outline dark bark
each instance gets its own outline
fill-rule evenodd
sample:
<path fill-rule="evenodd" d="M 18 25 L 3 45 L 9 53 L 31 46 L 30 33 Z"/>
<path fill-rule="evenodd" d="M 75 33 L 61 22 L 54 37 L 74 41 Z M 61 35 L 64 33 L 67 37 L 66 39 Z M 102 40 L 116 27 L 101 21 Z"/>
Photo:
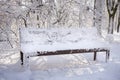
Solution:
<path fill-rule="evenodd" d="M 117 28 L 117 32 L 119 32 L 120 26 L 120 0 L 118 1 L 119 7 L 118 11 L 119 9 L 118 13 L 119 11 L 118 15 L 119 13 L 118 17 L 118 21 Z"/>
<path fill-rule="evenodd" d="M 119 32 L 120 24 L 120 12 L 119 14 L 118 23 L 117 28 L 117 32 Z"/>
<path fill-rule="evenodd" d="M 25 27 L 27 27 L 27 24 L 26 19 L 22 18 L 24 22 Z"/>
<path fill-rule="evenodd" d="M 98 32 L 98 33 L 101 37 L 101 33 L 102 19 L 102 14 L 103 10 L 102 7 L 103 9 L 102 5 L 103 7 L 102 1 L 105 1 L 103 0 L 94 0 L 94 19 L 93 17 L 94 21 L 94 26 L 97 28 Z"/>
<path fill-rule="evenodd" d="M 37 15 L 37 19 L 39 22 L 39 15 Z"/>
<path fill-rule="evenodd" d="M 94 0 L 94 18 L 93 16 L 94 23 L 94 27 L 95 25 L 95 17 L 96 5 L 95 6 L 96 0 Z"/>
<path fill-rule="evenodd" d="M 107 9 L 109 17 L 108 30 L 108 34 L 113 34 L 114 28 L 114 21 L 115 15 L 117 11 L 118 5 L 118 3 L 115 4 L 115 0 L 106 0 Z M 120 0 L 118 0 L 118 1 L 119 1 Z M 111 2 L 110 3 L 110 1 L 111 1 Z M 111 4 L 113 5 L 110 5 Z"/>

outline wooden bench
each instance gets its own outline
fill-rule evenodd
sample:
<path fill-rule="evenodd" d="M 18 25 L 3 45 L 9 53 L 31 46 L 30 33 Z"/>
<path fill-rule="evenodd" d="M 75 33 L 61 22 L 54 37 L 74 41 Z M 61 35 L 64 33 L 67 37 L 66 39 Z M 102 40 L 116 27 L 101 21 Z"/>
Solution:
<path fill-rule="evenodd" d="M 40 49 L 42 48 L 42 46 L 39 50 L 35 51 L 35 54 L 30 55 L 32 54 L 26 55 L 26 57 L 24 57 L 25 53 L 22 49 L 20 52 L 21 61 L 21 65 L 26 64 L 24 62 L 24 58 L 26 58 L 38 56 L 44 56 L 57 55 L 70 54 L 74 54 L 79 53 L 77 54 L 86 53 L 93 53 L 94 55 L 93 56 L 93 60 L 96 61 L 98 51 L 99 52 L 104 52 L 106 55 L 105 62 L 106 60 L 106 63 L 109 58 L 110 54 L 110 50 L 106 48 L 90 48 L 82 49 L 78 47 L 78 48 L 73 47 L 75 48 L 73 49 L 68 46 L 69 48 L 68 49 L 64 48 L 63 49 L 61 48 L 62 46 L 60 48 L 62 49 L 59 50 L 55 49 L 57 50 L 49 51 L 48 49 L 48 52 L 45 48 L 44 50 Z M 31 41 L 31 39 L 36 38 L 36 37 L 33 37 L 35 36 L 33 35 L 37 36 L 37 38 L 42 34 L 43 32 L 45 35 L 45 31 L 39 30 L 35 30 L 37 29 L 33 30 L 31 29 L 30 31 L 25 29 L 21 30 L 23 31 L 20 30 L 20 38 L 22 39 L 20 44 L 23 42 L 28 42 L 26 44 L 32 43 L 30 42 L 34 42 L 36 41 Z M 94 44 L 95 45 L 97 44 L 93 43 L 92 46 Z M 27 39 L 26 38 L 26 37 L 30 37 Z M 49 46 L 53 46 L 55 45 L 51 45 Z M 26 46 L 30 47 L 28 45 Z M 45 49 L 47 51 L 44 51 Z M 54 46 L 53 49 L 55 48 Z M 23 37 L 24 35 L 25 37 Z M 74 45 L 73 43 L 72 45 Z M 23 44 L 22 46 L 24 46 Z M 40 38 L 41 40 L 41 37 Z"/>
<path fill-rule="evenodd" d="M 34 55 L 30 55 L 26 56 L 26 58 L 38 56 L 43 56 L 56 55 L 70 54 L 83 53 L 88 53 L 93 52 L 94 54 L 93 60 L 96 61 L 97 56 L 97 52 L 105 52 L 106 53 L 106 57 L 105 61 L 106 59 L 106 63 L 109 58 L 110 54 L 110 50 L 102 48 L 95 48 L 93 49 L 77 49 L 69 50 L 65 50 L 51 51 L 43 51 L 39 52 L 39 51 L 35 53 L 38 53 Z M 23 57 L 24 53 L 22 51 L 20 52 L 21 58 L 21 65 L 25 64 L 24 63 L 23 59 L 24 60 L 23 58 L 25 57 Z"/>

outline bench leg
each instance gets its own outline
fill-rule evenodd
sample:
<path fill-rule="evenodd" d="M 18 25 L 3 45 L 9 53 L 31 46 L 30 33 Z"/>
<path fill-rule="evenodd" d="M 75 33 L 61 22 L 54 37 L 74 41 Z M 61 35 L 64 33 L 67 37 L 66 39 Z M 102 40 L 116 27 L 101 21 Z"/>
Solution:
<path fill-rule="evenodd" d="M 21 65 L 23 65 L 23 53 L 24 52 L 20 51 L 20 55 Z"/>
<path fill-rule="evenodd" d="M 106 52 L 106 62 L 109 60 L 110 52 L 108 49 Z"/>
<path fill-rule="evenodd" d="M 108 59 L 108 51 L 106 51 L 106 63 Z"/>
<path fill-rule="evenodd" d="M 110 56 L 110 51 L 108 49 L 108 60 Z"/>
<path fill-rule="evenodd" d="M 94 61 L 96 61 L 97 53 L 95 50 L 94 55 Z"/>

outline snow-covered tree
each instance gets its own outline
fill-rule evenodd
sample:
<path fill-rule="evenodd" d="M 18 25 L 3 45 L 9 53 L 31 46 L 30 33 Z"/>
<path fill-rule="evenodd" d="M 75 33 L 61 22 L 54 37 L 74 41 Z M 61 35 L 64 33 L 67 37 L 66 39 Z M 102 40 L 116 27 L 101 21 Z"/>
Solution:
<path fill-rule="evenodd" d="M 103 11 L 104 5 L 103 7 L 104 3 L 104 0 L 94 0 L 94 26 L 97 27 L 99 33 L 101 36 L 101 32 L 102 22 L 102 15 L 103 17 L 102 13 L 103 15 Z"/>

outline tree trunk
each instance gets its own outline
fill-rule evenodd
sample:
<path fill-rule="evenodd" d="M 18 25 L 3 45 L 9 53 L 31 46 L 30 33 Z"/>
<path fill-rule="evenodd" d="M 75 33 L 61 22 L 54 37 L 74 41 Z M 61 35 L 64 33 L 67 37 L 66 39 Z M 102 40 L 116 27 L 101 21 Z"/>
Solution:
<path fill-rule="evenodd" d="M 116 0 L 106 0 L 106 4 L 109 17 L 108 30 L 108 34 L 113 34 L 114 30 L 114 26 L 115 28 L 114 24 L 115 22 L 114 21 L 115 15 L 117 11 L 118 6 L 118 2 L 119 0 L 116 2 L 114 1 Z"/>
<path fill-rule="evenodd" d="M 102 22 L 102 18 L 103 6 L 102 8 L 103 4 L 101 3 L 105 0 L 95 0 L 94 3 L 94 26 L 98 28 L 97 29 L 99 33 L 100 36 L 101 34 L 101 30 Z"/>
<path fill-rule="evenodd" d="M 120 24 L 120 0 L 117 2 L 119 2 L 118 5 L 119 3 L 118 12 L 118 23 L 117 28 L 117 32 L 119 32 Z"/>

